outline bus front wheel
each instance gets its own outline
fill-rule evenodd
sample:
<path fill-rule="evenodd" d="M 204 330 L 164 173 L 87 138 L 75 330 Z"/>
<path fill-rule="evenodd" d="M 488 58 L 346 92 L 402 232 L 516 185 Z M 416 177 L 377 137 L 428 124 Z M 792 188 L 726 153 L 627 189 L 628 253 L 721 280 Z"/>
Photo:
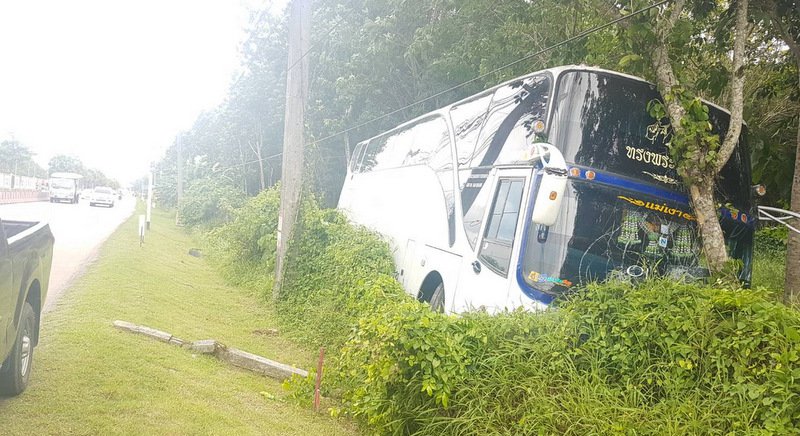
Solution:
<path fill-rule="evenodd" d="M 445 292 L 443 283 L 440 282 L 436 288 L 431 296 L 430 303 L 431 308 L 433 311 L 441 313 L 444 312 L 445 300 Z"/>

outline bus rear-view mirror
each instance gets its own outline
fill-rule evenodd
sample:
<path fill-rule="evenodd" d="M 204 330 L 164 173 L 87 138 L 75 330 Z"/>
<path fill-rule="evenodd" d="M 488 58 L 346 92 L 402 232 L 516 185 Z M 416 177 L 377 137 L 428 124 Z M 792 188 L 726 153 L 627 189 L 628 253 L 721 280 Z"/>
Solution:
<path fill-rule="evenodd" d="M 546 226 L 554 225 L 560 211 L 567 186 L 567 168 L 563 156 L 558 149 L 551 145 L 542 143 L 543 144 L 534 144 L 542 163 L 541 178 L 532 213 L 532 222 Z"/>

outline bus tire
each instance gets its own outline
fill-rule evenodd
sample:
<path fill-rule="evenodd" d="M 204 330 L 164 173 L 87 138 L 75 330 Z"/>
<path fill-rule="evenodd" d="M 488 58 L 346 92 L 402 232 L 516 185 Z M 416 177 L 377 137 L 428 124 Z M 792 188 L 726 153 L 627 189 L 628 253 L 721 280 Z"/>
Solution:
<path fill-rule="evenodd" d="M 434 291 L 432 295 L 429 303 L 433 311 L 440 313 L 444 312 L 445 302 L 445 291 L 444 286 L 442 282 L 440 282 Z"/>

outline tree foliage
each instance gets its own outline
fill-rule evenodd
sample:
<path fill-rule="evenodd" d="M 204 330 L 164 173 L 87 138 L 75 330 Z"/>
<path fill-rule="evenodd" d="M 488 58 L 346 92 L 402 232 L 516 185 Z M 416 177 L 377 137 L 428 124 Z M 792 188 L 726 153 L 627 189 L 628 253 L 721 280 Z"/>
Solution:
<path fill-rule="evenodd" d="M 677 133 L 672 153 L 681 163 L 681 173 L 688 184 L 709 189 L 697 197 L 706 198 L 703 216 L 716 222 L 716 204 L 711 187 L 731 148 L 725 132 L 711 132 L 702 99 L 730 107 L 732 76 L 732 51 L 737 1 L 686 0 L 670 3 L 521 62 L 514 61 L 562 42 L 569 37 L 652 4 L 644 1 L 620 2 L 609 0 L 528 1 L 438 0 L 423 3 L 398 0 L 315 1 L 310 56 L 310 90 L 306 121 L 308 136 L 306 161 L 312 187 L 326 205 L 335 205 L 344 176 L 348 152 L 355 143 L 421 114 L 518 75 L 556 65 L 584 63 L 635 74 L 659 83 L 658 56 L 669 61 L 675 85 L 661 91 L 665 96 L 664 107 L 652 106 L 653 115 L 668 115 L 671 104 L 675 106 Z M 279 180 L 286 68 L 286 17 L 255 13 L 242 48 L 242 72 L 231 84 L 226 102 L 198 117 L 193 127 L 182 135 L 187 182 L 202 177 L 223 177 L 244 193 L 253 195 Z M 750 79 L 744 83 L 743 102 L 754 166 L 753 182 L 767 184 L 769 204 L 788 205 L 793 167 L 789 159 L 796 147 L 798 91 L 797 74 L 782 37 L 766 13 L 766 0 L 751 8 L 744 58 Z M 158 165 L 159 197 L 174 204 L 175 145 Z M 776 0 L 781 16 L 797 16 L 795 0 Z M 797 29 L 790 19 L 785 29 Z"/>
<path fill-rule="evenodd" d="M 502 2 L 438 0 L 421 4 L 396 0 L 321 0 L 314 5 L 311 51 L 310 92 L 307 114 L 309 137 L 307 160 L 315 189 L 328 204 L 335 204 L 343 177 L 347 149 L 359 141 L 423 113 L 510 78 L 545 67 L 573 63 L 587 63 L 656 79 L 650 60 L 655 23 L 664 11 L 658 8 L 629 21 L 629 25 L 612 27 L 504 69 L 498 68 L 646 4 L 640 1 L 622 5 L 598 0 L 542 1 L 506 0 Z M 270 184 L 280 177 L 286 61 L 286 19 L 261 12 L 254 14 L 242 51 L 242 72 L 232 83 L 225 103 L 198 117 L 193 127 L 183 135 L 185 168 L 204 162 L 208 171 L 186 174 L 188 179 L 224 174 L 251 196 Z M 747 50 L 755 81 L 748 82 L 745 111 L 753 140 L 756 182 L 767 183 L 773 203 L 788 203 L 787 183 L 792 167 L 776 157 L 787 150 L 787 138 L 793 137 L 789 106 L 796 102 L 797 84 L 789 80 L 793 67 L 777 49 L 768 54 L 762 46 L 771 40 L 763 25 L 751 32 L 760 43 Z M 679 19 L 669 37 L 669 52 L 681 60 L 674 67 L 689 101 L 696 96 L 725 104 L 730 62 L 728 57 L 732 12 L 708 0 L 689 2 L 686 11 L 693 19 Z M 467 81 L 471 83 L 343 134 L 315 142 L 364 123 Z M 175 154 L 171 149 L 159 165 L 160 171 L 174 178 Z M 773 103 L 783 98 L 783 112 Z M 777 165 L 778 171 L 764 171 Z"/>
<path fill-rule="evenodd" d="M 86 167 L 82 161 L 77 156 L 63 155 L 57 155 L 50 159 L 48 173 L 65 172 L 75 173 L 83 175 L 83 183 L 85 187 L 90 188 L 98 186 L 107 186 L 115 189 L 119 188 L 119 182 L 108 177 L 100 170 Z"/>
<path fill-rule="evenodd" d="M 0 172 L 5 173 L 44 178 L 48 175 L 43 168 L 33 160 L 34 154 L 28 147 L 18 141 L 13 139 L 0 141 Z"/>

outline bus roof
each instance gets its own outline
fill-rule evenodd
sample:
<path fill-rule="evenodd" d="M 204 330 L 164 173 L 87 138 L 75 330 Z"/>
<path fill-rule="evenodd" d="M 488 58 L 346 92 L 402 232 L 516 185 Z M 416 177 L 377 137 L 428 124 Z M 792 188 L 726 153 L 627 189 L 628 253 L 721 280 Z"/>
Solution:
<path fill-rule="evenodd" d="M 399 129 L 435 114 L 447 112 L 453 107 L 469 101 L 479 95 L 495 92 L 498 89 L 509 84 L 537 75 L 548 73 L 552 74 L 555 79 L 563 73 L 569 71 L 588 71 L 605 73 L 645 83 L 654 86 L 654 84 L 642 78 L 628 74 L 606 69 L 584 65 L 568 65 L 553 67 L 529 73 L 506 81 L 491 87 L 450 104 L 426 113 L 400 124 L 390 129 L 372 137 L 367 138 L 359 142 L 365 142 Z M 726 109 L 712 102 L 702 99 L 703 103 L 721 111 L 730 116 L 730 112 Z"/>

